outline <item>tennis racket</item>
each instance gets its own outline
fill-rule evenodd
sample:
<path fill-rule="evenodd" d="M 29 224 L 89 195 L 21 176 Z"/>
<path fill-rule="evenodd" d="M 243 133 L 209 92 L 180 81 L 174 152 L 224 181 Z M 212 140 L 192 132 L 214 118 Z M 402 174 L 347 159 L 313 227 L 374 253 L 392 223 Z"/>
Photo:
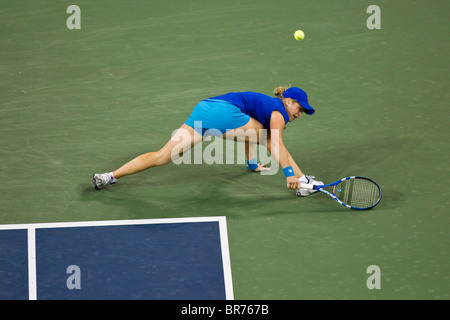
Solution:
<path fill-rule="evenodd" d="M 349 177 L 343 178 L 333 183 L 324 185 L 302 184 L 301 187 L 307 189 L 312 189 L 320 191 L 328 195 L 342 205 L 350 209 L 363 210 L 370 209 L 376 206 L 380 202 L 382 194 L 380 186 L 373 180 L 365 177 L 357 176 L 351 176 Z M 333 187 L 331 192 L 324 189 L 328 187 Z"/>

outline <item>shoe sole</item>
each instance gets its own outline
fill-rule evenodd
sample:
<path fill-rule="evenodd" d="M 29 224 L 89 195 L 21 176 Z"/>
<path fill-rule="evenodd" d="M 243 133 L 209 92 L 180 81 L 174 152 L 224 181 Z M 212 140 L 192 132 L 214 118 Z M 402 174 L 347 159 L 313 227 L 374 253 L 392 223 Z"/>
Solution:
<path fill-rule="evenodd" d="M 95 174 L 93 174 L 93 186 L 96 190 L 100 190 L 100 189 L 96 184 Z"/>

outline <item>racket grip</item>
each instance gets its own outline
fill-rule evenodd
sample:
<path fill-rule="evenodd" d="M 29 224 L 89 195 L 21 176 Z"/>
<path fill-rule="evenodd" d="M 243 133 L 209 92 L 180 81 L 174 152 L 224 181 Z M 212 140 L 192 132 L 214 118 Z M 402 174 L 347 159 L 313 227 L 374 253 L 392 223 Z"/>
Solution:
<path fill-rule="evenodd" d="M 304 184 L 302 182 L 300 188 L 312 190 L 314 189 L 314 185 L 312 184 Z"/>

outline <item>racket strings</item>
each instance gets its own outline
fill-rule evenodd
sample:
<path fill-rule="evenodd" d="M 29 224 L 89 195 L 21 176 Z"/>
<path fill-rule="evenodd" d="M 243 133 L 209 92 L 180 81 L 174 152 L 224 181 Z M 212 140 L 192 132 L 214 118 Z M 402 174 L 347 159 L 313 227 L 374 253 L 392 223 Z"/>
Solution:
<path fill-rule="evenodd" d="M 338 192 L 336 192 L 336 195 L 340 201 L 353 207 L 362 208 L 367 208 L 371 207 L 376 204 L 379 200 L 381 195 L 379 187 L 371 181 L 366 179 L 357 179 L 350 179 L 342 181 L 337 187 Z"/>

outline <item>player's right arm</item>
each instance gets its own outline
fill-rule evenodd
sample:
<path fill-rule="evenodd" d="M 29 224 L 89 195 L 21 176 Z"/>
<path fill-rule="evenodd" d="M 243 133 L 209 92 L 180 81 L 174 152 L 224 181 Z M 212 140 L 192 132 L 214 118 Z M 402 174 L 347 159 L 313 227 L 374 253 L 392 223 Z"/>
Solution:
<path fill-rule="evenodd" d="M 271 142 L 272 146 L 271 149 L 271 153 L 274 158 L 279 164 L 281 168 L 285 169 L 291 167 L 290 161 L 290 157 L 289 153 L 284 144 L 282 138 L 282 132 L 285 127 L 285 122 L 284 118 L 280 112 L 274 111 L 271 116 L 270 126 L 271 136 Z M 290 176 L 286 177 L 287 186 L 291 189 L 296 189 L 300 188 L 300 183 L 295 174 Z"/>

